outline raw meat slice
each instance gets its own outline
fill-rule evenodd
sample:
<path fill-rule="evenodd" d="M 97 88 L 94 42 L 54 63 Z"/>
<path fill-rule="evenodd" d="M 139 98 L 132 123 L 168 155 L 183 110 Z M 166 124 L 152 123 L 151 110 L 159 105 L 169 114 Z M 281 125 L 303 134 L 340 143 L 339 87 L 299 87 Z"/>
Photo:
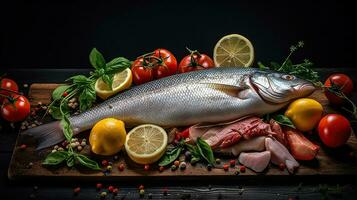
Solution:
<path fill-rule="evenodd" d="M 270 161 L 271 157 L 271 153 L 269 151 L 265 151 L 263 152 L 253 152 L 247 153 L 243 152 L 239 155 L 239 159 L 238 159 L 240 163 L 256 172 L 262 172 L 268 165 Z"/>
<path fill-rule="evenodd" d="M 253 151 L 260 152 L 265 150 L 265 136 L 261 136 L 246 140 L 242 140 L 240 141 L 236 144 L 227 148 L 223 148 L 219 151 L 220 153 L 229 154 L 234 154 L 232 155 L 237 156 L 242 152 L 246 152 Z"/>
<path fill-rule="evenodd" d="M 298 160 L 311 160 L 315 158 L 320 148 L 319 146 L 315 144 L 310 141 L 299 131 L 294 129 L 288 128 L 284 128 L 284 132 L 286 133 L 288 141 L 290 147 L 290 151 L 293 157 Z"/>
<path fill-rule="evenodd" d="M 282 144 L 287 147 L 288 147 L 288 144 L 287 140 L 286 135 L 283 131 L 280 125 L 281 124 L 279 124 L 273 119 L 271 119 L 270 122 L 271 129 L 273 133 L 272 136 L 276 139 Z"/>

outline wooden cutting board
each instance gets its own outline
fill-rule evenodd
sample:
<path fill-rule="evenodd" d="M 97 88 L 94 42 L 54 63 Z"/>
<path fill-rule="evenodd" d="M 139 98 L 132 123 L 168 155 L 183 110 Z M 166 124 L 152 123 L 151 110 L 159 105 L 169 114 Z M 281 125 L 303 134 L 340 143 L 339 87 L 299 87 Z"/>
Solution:
<path fill-rule="evenodd" d="M 221 167 L 212 169 L 212 171 L 208 171 L 204 165 L 199 164 L 192 166 L 188 163 L 186 170 L 181 170 L 171 171 L 169 168 L 162 172 L 158 172 L 158 167 L 154 164 L 151 166 L 149 171 L 145 171 L 142 165 L 138 165 L 134 163 L 122 152 L 118 154 L 118 160 L 113 160 L 113 156 L 101 158 L 94 157 L 99 163 L 103 158 L 113 162 L 113 169 L 111 173 L 106 175 L 100 171 L 92 171 L 80 168 L 69 168 L 65 166 L 58 168 L 46 168 L 41 165 L 42 160 L 51 150 L 50 148 L 40 152 L 35 152 L 35 145 L 18 137 L 17 141 L 9 167 L 8 176 L 11 179 L 21 179 L 28 178 L 32 179 L 43 178 L 62 178 L 86 180 L 129 180 L 147 178 L 153 179 L 170 178 L 176 179 L 177 178 L 183 179 L 196 178 L 220 178 L 237 177 L 235 168 L 231 168 L 225 172 Z M 295 174 L 295 176 L 338 175 L 357 175 L 357 161 L 356 156 L 351 156 L 351 152 L 357 153 L 357 139 L 353 133 L 346 146 L 338 149 L 329 149 L 322 146 L 315 160 L 300 162 L 301 166 Z M 29 97 L 31 104 L 35 106 L 40 102 L 47 105 L 50 101 L 52 90 L 58 86 L 58 84 L 32 84 L 29 91 Z M 285 176 L 290 174 L 286 170 L 283 171 L 271 164 L 264 172 L 259 175 L 270 176 Z M 319 101 L 329 113 L 331 111 L 327 100 L 320 90 L 310 96 Z M 237 176 L 254 177 L 262 177 L 247 168 L 246 173 L 241 173 Z M 125 163 L 125 171 L 119 171 L 117 168 L 120 163 Z M 20 149 L 20 144 L 29 144 L 25 150 Z M 227 163 L 231 158 L 221 158 L 222 163 Z M 88 137 L 88 133 L 81 133 L 81 137 Z M 31 167 L 29 163 L 33 164 Z"/>

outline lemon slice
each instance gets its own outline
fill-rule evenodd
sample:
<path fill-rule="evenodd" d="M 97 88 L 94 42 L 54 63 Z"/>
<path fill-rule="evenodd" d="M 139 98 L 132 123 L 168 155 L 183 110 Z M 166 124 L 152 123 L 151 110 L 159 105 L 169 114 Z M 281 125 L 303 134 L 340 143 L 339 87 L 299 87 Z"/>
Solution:
<path fill-rule="evenodd" d="M 241 35 L 237 34 L 232 34 L 222 37 L 217 43 L 214 49 L 213 58 L 214 56 L 214 62 L 217 67 L 248 67 L 252 65 L 254 58 L 254 49 L 251 43 L 248 39 Z"/>
<path fill-rule="evenodd" d="M 128 68 L 126 68 L 126 69 L 114 75 L 112 87 L 113 89 L 112 91 L 110 88 L 101 78 L 97 79 L 96 83 L 95 84 L 95 88 L 97 96 L 98 96 L 104 100 L 113 95 L 117 93 L 130 87 L 132 83 L 132 74 L 130 69 Z"/>
<path fill-rule="evenodd" d="M 141 164 L 149 164 L 158 161 L 165 152 L 168 140 L 166 131 L 162 128 L 158 126 L 150 124 L 145 124 L 134 128 L 127 134 L 125 145 L 125 149 L 129 157 L 135 162 Z"/>

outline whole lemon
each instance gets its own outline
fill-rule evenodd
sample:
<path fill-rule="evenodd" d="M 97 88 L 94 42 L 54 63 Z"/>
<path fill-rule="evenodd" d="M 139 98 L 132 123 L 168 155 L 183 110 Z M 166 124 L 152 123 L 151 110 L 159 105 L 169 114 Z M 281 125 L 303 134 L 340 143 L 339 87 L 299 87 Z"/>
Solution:
<path fill-rule="evenodd" d="M 314 99 L 306 98 L 302 98 L 296 100 L 290 104 L 285 113 L 285 117 L 286 116 L 291 119 L 291 120 L 297 129 L 301 131 L 309 131 L 313 129 L 317 124 L 321 118 L 323 113 L 323 108 L 321 104 L 315 100 Z"/>
<path fill-rule="evenodd" d="M 125 142 L 126 138 L 126 133 L 125 126 L 123 121 L 112 118 L 105 118 L 95 124 L 90 133 L 89 142 L 91 146 L 91 150 L 96 154 L 106 156 L 115 154 L 121 150 Z"/>

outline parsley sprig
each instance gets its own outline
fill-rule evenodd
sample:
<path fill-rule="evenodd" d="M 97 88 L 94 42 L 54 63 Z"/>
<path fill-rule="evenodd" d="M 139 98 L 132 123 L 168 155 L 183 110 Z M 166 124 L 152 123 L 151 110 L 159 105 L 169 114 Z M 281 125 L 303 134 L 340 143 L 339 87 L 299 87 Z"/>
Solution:
<path fill-rule="evenodd" d="M 68 85 L 62 85 L 58 87 L 53 91 L 52 96 L 53 101 L 51 103 L 48 108 L 52 117 L 56 119 L 61 120 L 61 124 L 65 138 L 70 143 L 73 137 L 73 133 L 69 119 L 69 116 L 72 114 L 68 105 L 69 100 L 74 97 L 78 97 L 80 113 L 92 107 L 96 99 L 95 83 L 98 79 L 102 79 L 112 90 L 114 75 L 130 67 L 131 61 L 123 57 L 117 57 L 107 63 L 106 62 L 103 56 L 95 47 L 91 52 L 89 58 L 90 62 L 94 69 L 94 71 L 90 72 L 90 76 L 79 75 L 73 76 L 67 79 L 66 82 L 72 82 Z M 45 165 L 58 165 L 65 162 L 68 167 L 72 167 L 76 164 L 78 164 L 94 170 L 101 170 L 97 162 L 85 156 L 74 151 L 70 144 L 67 151 L 59 151 L 48 154 L 43 163 Z"/>

